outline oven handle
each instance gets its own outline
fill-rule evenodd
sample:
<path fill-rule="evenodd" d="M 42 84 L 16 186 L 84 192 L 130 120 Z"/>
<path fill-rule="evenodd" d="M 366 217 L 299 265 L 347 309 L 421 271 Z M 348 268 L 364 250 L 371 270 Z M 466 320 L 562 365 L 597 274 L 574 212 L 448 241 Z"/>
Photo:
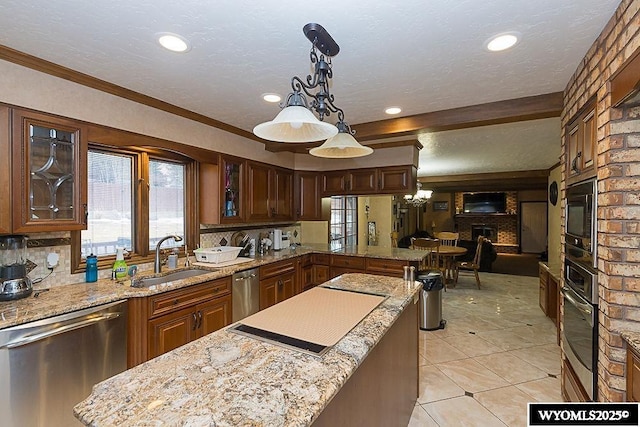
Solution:
<path fill-rule="evenodd" d="M 570 287 L 564 286 L 562 288 L 563 295 L 577 308 L 582 312 L 587 315 L 591 316 L 593 311 L 593 307 L 589 304 L 578 301 L 573 295 L 575 293 Z"/>

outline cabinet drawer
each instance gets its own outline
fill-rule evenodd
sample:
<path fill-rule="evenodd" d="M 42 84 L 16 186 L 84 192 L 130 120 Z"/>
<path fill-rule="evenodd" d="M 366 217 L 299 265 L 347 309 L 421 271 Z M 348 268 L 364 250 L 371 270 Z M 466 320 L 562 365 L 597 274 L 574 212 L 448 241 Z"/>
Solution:
<path fill-rule="evenodd" d="M 381 274 L 402 277 L 404 273 L 404 266 L 408 265 L 408 262 L 399 260 L 382 259 L 372 258 L 366 258 L 366 266 L 367 272 L 374 274 Z"/>
<path fill-rule="evenodd" d="M 295 271 L 295 259 L 289 259 L 261 266 L 259 272 L 261 280 L 267 278 L 289 272 Z"/>
<path fill-rule="evenodd" d="M 220 295 L 230 292 L 231 277 L 224 278 L 164 293 L 149 297 L 149 309 L 150 317 L 153 317 L 171 312 L 194 305 Z"/>
<path fill-rule="evenodd" d="M 317 253 L 313 253 L 315 254 L 312 254 L 312 264 L 316 265 L 318 264 L 325 265 L 329 265 L 330 263 L 330 254 Z"/>
<path fill-rule="evenodd" d="M 338 267 L 346 267 L 356 269 L 365 270 L 366 266 L 366 258 L 362 257 L 358 257 L 338 255 L 331 255 L 331 265 Z"/>

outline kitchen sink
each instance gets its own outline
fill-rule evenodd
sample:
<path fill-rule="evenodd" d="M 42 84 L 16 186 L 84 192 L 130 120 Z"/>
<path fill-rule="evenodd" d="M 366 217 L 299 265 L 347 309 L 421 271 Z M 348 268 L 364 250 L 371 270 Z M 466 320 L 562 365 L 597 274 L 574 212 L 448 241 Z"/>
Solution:
<path fill-rule="evenodd" d="M 136 279 L 134 281 L 133 287 L 140 287 L 138 288 L 148 287 L 165 283 L 197 276 L 210 273 L 211 271 L 206 270 L 194 269 L 188 269 L 173 272 L 159 276 L 155 276 Z"/>

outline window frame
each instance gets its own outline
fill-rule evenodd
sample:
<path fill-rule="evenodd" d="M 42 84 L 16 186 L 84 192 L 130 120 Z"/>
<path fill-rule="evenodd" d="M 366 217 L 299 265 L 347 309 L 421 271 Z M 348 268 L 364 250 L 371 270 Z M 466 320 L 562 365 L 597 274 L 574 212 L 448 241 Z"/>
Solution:
<path fill-rule="evenodd" d="M 334 242 L 340 242 L 335 244 L 337 248 L 349 247 L 348 242 L 349 238 L 354 236 L 355 240 L 354 246 L 358 244 L 358 200 L 357 196 L 331 196 L 332 201 L 337 199 L 341 200 L 339 208 L 335 209 L 333 208 L 333 204 L 331 202 L 329 222 L 329 243 L 330 247 L 334 247 Z M 342 215 L 343 220 L 342 222 L 335 224 L 341 227 L 342 234 L 339 239 L 332 239 L 332 229 L 334 225 L 332 222 L 333 216 L 333 211 L 340 211 Z M 347 211 L 352 211 L 354 219 L 353 221 L 347 221 Z M 353 226 L 353 233 L 347 233 L 347 223 L 352 224 Z M 352 203 L 354 204 L 354 208 L 348 208 L 349 203 L 348 199 L 352 199 Z"/>
<path fill-rule="evenodd" d="M 194 249 L 199 240 L 199 226 L 197 214 L 196 190 L 197 186 L 197 162 L 189 157 L 172 151 L 151 147 L 126 147 L 114 146 L 96 143 L 89 143 L 87 150 L 124 155 L 133 157 L 132 220 L 133 224 L 132 245 L 132 252 L 128 253 L 126 258 L 129 263 L 138 264 L 153 262 L 155 253 L 153 249 L 149 247 L 149 234 L 148 230 L 149 212 L 149 160 L 155 160 L 183 164 L 185 168 L 184 191 L 185 196 L 184 205 L 185 236 L 184 241 L 190 249 Z M 71 273 L 80 273 L 85 271 L 85 262 L 81 254 L 82 239 L 80 230 L 71 232 Z M 98 257 L 98 269 L 109 268 L 115 260 L 115 254 Z M 88 175 L 80 178 L 88 183 Z"/>

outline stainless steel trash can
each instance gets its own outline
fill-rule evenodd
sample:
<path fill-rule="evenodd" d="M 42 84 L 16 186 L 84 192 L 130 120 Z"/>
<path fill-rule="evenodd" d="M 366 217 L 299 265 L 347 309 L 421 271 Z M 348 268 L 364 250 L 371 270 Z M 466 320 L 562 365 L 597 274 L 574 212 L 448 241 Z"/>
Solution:
<path fill-rule="evenodd" d="M 446 321 L 442 319 L 442 299 L 443 279 L 442 274 L 438 271 L 423 271 L 418 273 L 416 280 L 422 284 L 422 289 L 420 293 L 420 322 L 419 327 L 423 330 L 433 330 L 442 329 L 446 326 Z"/>

